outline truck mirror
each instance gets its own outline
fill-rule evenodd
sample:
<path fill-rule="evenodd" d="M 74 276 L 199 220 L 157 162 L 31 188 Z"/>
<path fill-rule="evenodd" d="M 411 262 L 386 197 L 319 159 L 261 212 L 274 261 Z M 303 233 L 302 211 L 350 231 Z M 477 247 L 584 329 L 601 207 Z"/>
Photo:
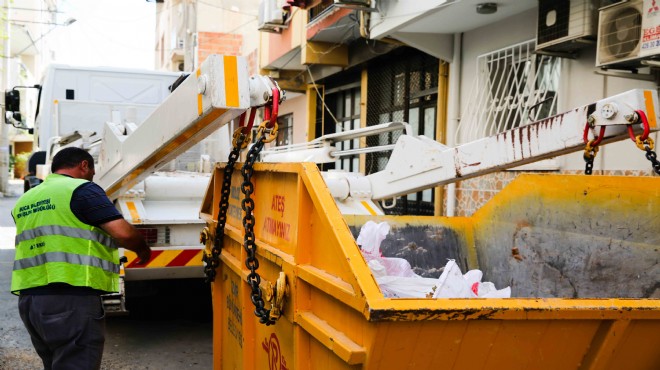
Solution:
<path fill-rule="evenodd" d="M 20 112 L 19 114 L 20 106 L 20 95 L 19 91 L 15 90 L 10 90 L 5 92 L 5 124 L 12 124 L 10 117 L 16 117 L 17 112 L 20 120 Z"/>
<path fill-rule="evenodd" d="M 20 92 L 17 90 L 10 90 L 5 92 L 5 107 L 6 111 L 14 112 L 18 112 L 20 109 Z"/>

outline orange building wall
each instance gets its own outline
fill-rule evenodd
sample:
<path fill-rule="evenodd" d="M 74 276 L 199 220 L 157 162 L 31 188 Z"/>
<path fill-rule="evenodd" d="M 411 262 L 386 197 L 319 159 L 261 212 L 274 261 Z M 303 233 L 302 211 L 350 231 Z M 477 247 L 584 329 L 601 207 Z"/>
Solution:
<path fill-rule="evenodd" d="M 268 34 L 268 63 L 272 62 L 283 56 L 288 52 L 293 49 L 292 40 L 292 36 L 293 28 L 283 29 L 280 34 L 276 34 L 272 33 Z"/>
<path fill-rule="evenodd" d="M 241 55 L 241 51 L 243 42 L 243 36 L 238 34 L 233 34 L 209 32 L 198 32 L 198 58 L 199 62 L 198 65 L 201 65 L 209 55 L 213 54 L 228 55 Z"/>
<path fill-rule="evenodd" d="M 257 51 L 256 49 L 251 52 L 245 56 L 247 60 L 248 66 L 248 75 L 251 76 L 258 74 L 258 49 Z"/>
<path fill-rule="evenodd" d="M 314 24 L 308 27 L 306 33 L 307 41 L 313 37 L 321 31 L 325 29 L 333 26 L 339 21 L 343 18 L 349 16 L 353 13 L 352 9 L 335 8 L 331 13 L 318 20 L 315 20 Z"/>
<path fill-rule="evenodd" d="M 256 49 L 246 55 L 243 55 L 243 36 L 239 34 L 216 33 L 210 32 L 199 32 L 198 39 L 198 58 L 200 66 L 208 56 L 212 54 L 229 55 L 237 55 L 246 57 L 248 65 L 248 71 L 249 75 L 255 75 L 258 71 L 258 52 Z"/>

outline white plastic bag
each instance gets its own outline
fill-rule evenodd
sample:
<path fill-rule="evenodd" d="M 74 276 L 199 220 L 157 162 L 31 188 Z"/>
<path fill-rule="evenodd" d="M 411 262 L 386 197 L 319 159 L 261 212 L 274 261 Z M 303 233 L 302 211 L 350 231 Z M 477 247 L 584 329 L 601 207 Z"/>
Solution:
<path fill-rule="evenodd" d="M 437 279 L 437 283 L 433 298 L 475 298 L 478 296 L 471 290 L 471 286 L 464 277 L 454 260 L 450 260 L 446 265 L 441 276 Z"/>
<path fill-rule="evenodd" d="M 372 221 L 367 221 L 362 227 L 359 235 L 355 242 L 362 247 L 362 253 L 368 264 L 375 260 L 379 262 L 381 266 L 385 269 L 385 275 L 390 276 L 413 277 L 420 277 L 414 273 L 410 264 L 407 260 L 401 258 L 383 257 L 380 250 L 380 246 L 382 242 L 386 237 L 391 227 L 386 222 L 376 223 Z"/>
<path fill-rule="evenodd" d="M 432 278 L 414 277 L 388 276 L 382 276 L 376 278 L 380 288 L 383 293 L 384 297 L 391 298 L 427 298 L 432 294 L 433 288 L 437 283 L 437 279 Z"/>
<path fill-rule="evenodd" d="M 361 246 L 362 254 L 366 257 L 381 257 L 380 250 L 380 245 L 389 232 L 390 228 L 389 224 L 385 222 L 378 223 L 378 224 L 372 221 L 367 221 L 361 228 L 360 232 L 356 240 L 357 244 Z"/>
<path fill-rule="evenodd" d="M 497 290 L 492 282 L 481 282 L 483 275 L 482 271 L 478 270 L 470 270 L 464 276 L 461 272 L 454 260 L 449 260 L 445 266 L 443 273 L 437 281 L 433 298 L 510 298 L 511 294 L 510 286 L 503 289 Z"/>

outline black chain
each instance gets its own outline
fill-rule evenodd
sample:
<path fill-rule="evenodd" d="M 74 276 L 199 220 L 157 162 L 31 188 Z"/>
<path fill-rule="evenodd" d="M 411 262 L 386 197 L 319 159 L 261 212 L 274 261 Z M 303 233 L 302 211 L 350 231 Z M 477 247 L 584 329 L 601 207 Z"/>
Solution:
<path fill-rule="evenodd" d="M 246 137 L 245 135 L 240 135 L 235 146 L 230 153 L 226 167 L 224 169 L 224 174 L 221 192 L 221 198 L 219 204 L 219 209 L 218 220 L 215 233 L 214 245 L 210 256 L 204 253 L 203 258 L 203 262 L 205 263 L 204 272 L 206 276 L 205 281 L 208 283 L 215 281 L 216 270 L 220 263 L 220 257 L 224 233 L 224 228 L 227 220 L 226 215 L 229 203 L 229 199 L 231 190 L 231 180 L 235 165 L 240 156 L 240 151 L 243 143 Z"/>
<path fill-rule="evenodd" d="M 251 300 L 255 308 L 254 314 L 259 318 L 260 323 L 267 325 L 272 325 L 276 321 L 269 319 L 270 310 L 265 309 L 261 291 L 259 286 L 261 281 L 261 277 L 256 271 L 259 267 L 259 263 L 256 257 L 256 247 L 254 229 L 255 219 L 253 215 L 254 206 L 254 202 L 251 196 L 254 190 L 254 186 L 252 182 L 253 166 L 265 144 L 265 135 L 262 135 L 250 149 L 247 155 L 246 161 L 241 169 L 243 177 L 243 182 L 241 186 L 241 190 L 244 195 L 241 205 L 244 212 L 243 225 L 245 229 L 244 244 L 244 248 L 247 254 L 245 263 L 250 272 L 247 277 L 247 281 L 251 288 Z"/>
<path fill-rule="evenodd" d="M 585 175 L 592 175 L 593 169 L 593 164 L 595 156 L 594 155 L 588 156 L 589 155 L 584 155 L 585 165 L 585 172 L 584 170 Z"/>
<path fill-rule="evenodd" d="M 652 150 L 648 144 L 644 145 L 646 153 L 645 155 L 648 160 L 652 163 L 652 166 L 656 174 L 660 175 L 660 162 L 657 158 L 657 157 L 656 153 Z"/>
<path fill-rule="evenodd" d="M 598 151 L 598 147 L 596 146 L 592 147 L 590 142 L 586 145 L 585 151 L 583 157 L 586 164 L 585 167 L 585 175 L 592 175 L 593 169 L 593 165 L 594 159 Z"/>

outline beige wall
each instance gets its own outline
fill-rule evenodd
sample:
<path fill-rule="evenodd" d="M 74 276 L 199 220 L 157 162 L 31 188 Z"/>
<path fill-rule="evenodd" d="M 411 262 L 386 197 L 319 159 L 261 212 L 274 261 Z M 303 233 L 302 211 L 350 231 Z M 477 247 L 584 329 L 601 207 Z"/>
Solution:
<path fill-rule="evenodd" d="M 307 141 L 307 126 L 308 117 L 306 96 L 304 94 L 294 93 L 287 93 L 287 100 L 280 106 L 279 113 L 280 116 L 293 113 L 293 143 L 302 143 Z"/>
<path fill-rule="evenodd" d="M 596 73 L 596 46 L 595 44 L 580 51 L 577 59 L 562 59 L 559 91 L 558 112 L 562 112 L 635 88 L 657 89 L 656 83 L 633 79 L 607 76 Z M 460 90 L 461 105 L 460 114 L 464 112 L 476 75 L 476 59 L 480 55 L 536 38 L 536 28 L 537 10 L 533 9 L 500 22 L 465 33 L 463 39 L 463 58 Z M 650 163 L 645 157 L 643 152 L 636 148 L 630 140 L 624 142 L 603 146 L 599 152 L 594 163 L 594 170 L 646 170 L 650 168 Z M 557 160 L 562 170 L 584 170 L 583 153 L 575 153 L 557 158 Z M 656 132 L 654 139 L 656 142 L 658 137 Z"/>

